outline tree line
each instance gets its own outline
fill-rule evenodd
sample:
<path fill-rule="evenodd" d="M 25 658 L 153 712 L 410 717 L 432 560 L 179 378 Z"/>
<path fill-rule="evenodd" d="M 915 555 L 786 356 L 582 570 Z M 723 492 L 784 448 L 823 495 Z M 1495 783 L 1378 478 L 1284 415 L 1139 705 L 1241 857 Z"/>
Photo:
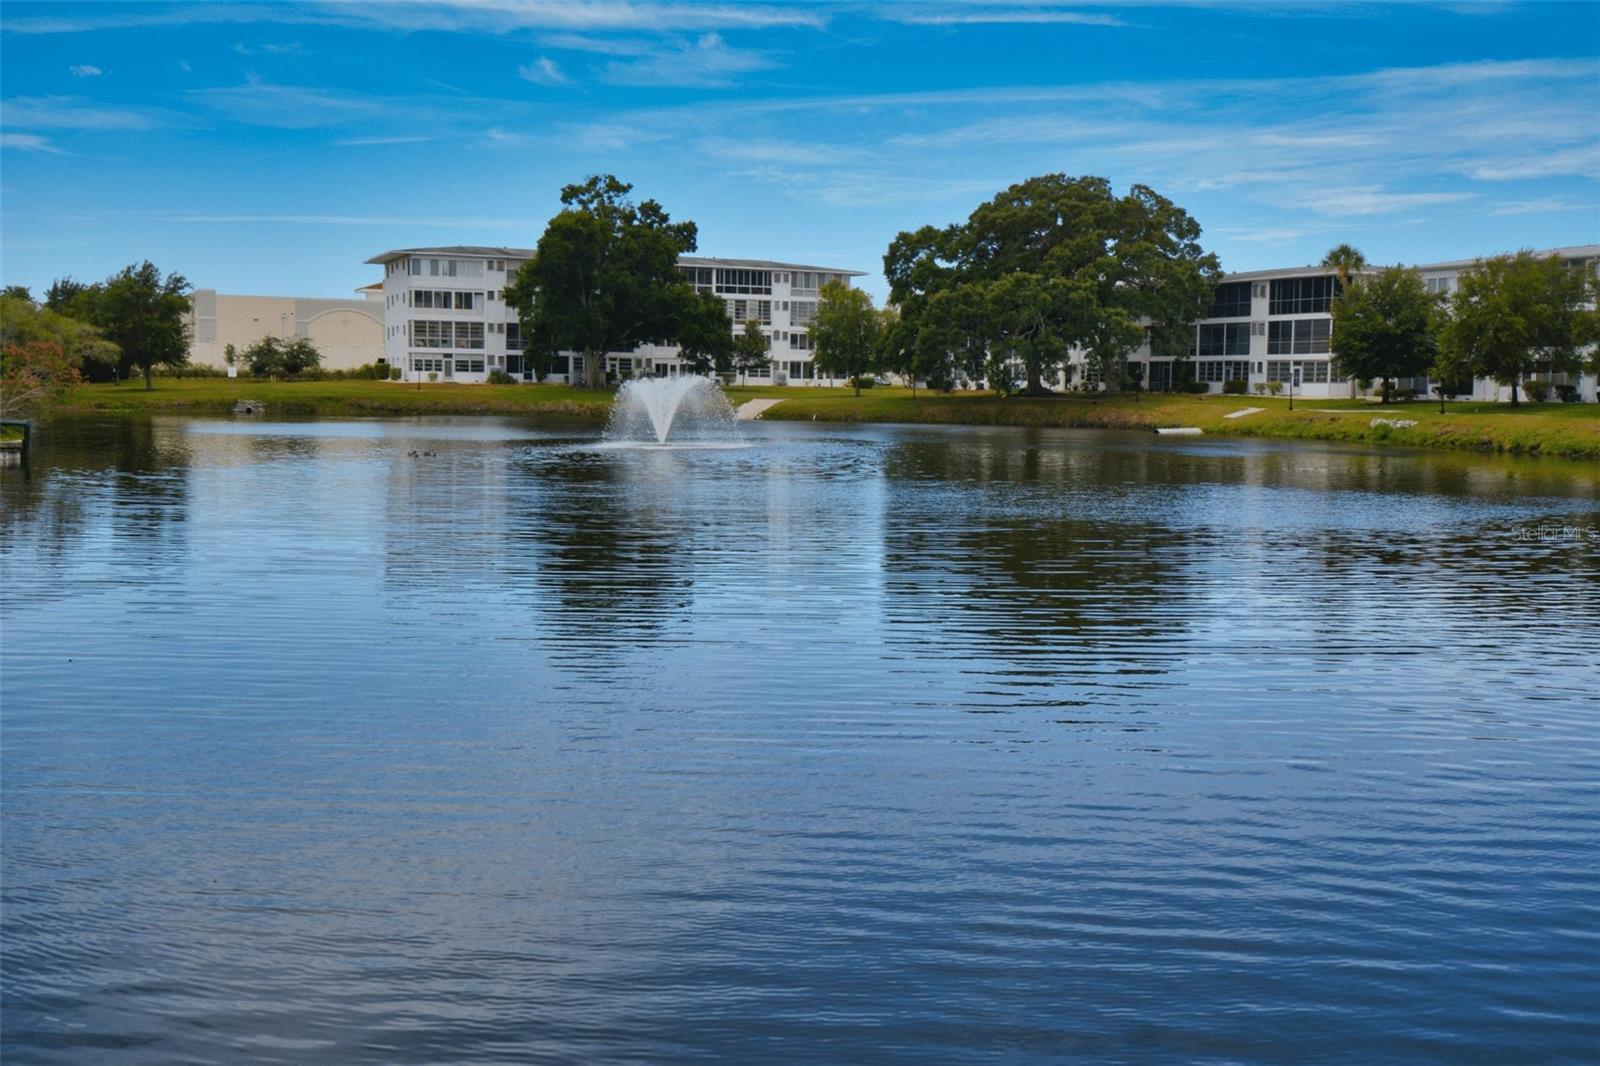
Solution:
<path fill-rule="evenodd" d="M 1445 398 L 1469 391 L 1474 378 L 1488 378 L 1511 389 L 1511 404 L 1518 404 L 1523 385 L 1537 374 L 1572 373 L 1584 369 L 1600 374 L 1600 310 L 1600 280 L 1591 269 L 1571 267 L 1560 258 L 1525 251 L 1489 258 L 1461 273 L 1454 293 L 1429 292 L 1418 270 L 1398 265 L 1359 275 L 1368 266 L 1358 250 L 1342 244 L 1325 258 L 1324 266 L 1342 265 L 1332 309 L 1332 362 L 1342 377 L 1381 384 L 1383 402 L 1389 402 L 1394 380 L 1427 374 L 1442 405 Z M 1542 400 L 1545 383 L 1535 385 Z"/>

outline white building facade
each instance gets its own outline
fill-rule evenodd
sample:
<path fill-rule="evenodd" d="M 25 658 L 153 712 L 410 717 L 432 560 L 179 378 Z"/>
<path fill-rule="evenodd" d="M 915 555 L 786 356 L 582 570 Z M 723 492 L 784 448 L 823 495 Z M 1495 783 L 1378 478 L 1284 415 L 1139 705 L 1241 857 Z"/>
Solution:
<path fill-rule="evenodd" d="M 367 260 L 385 269 L 378 291 L 383 319 L 383 360 L 402 369 L 403 380 L 478 383 L 500 370 L 516 380 L 533 380 L 516 310 L 505 301 L 505 286 L 534 252 L 526 247 L 449 246 L 391 250 Z M 747 375 L 751 383 L 804 385 L 833 383 L 815 372 L 808 326 L 817 309 L 820 288 L 831 280 L 847 284 L 863 272 L 774 261 L 681 257 L 677 268 L 696 289 L 724 299 L 735 334 L 743 331 L 745 322 L 755 320 L 768 339 L 770 367 Z M 644 344 L 633 351 L 606 353 L 605 378 L 617 381 L 643 375 L 672 376 L 684 371 L 676 346 Z M 584 381 L 583 355 L 567 352 L 559 354 L 548 380 L 558 382 Z"/>
<path fill-rule="evenodd" d="M 1342 398 L 1357 395 L 1356 384 L 1339 376 L 1331 360 L 1332 317 L 1331 304 L 1337 283 L 1334 272 L 1324 267 L 1307 267 L 1228 274 L 1217 288 L 1208 316 L 1197 323 L 1188 353 L 1196 381 L 1210 385 L 1209 392 L 1221 392 L 1228 381 L 1244 381 L 1250 393 L 1275 387 L 1278 393 L 1317 398 Z M 1460 275 L 1484 261 L 1468 259 L 1416 266 L 1427 289 L 1446 298 L 1458 288 Z M 1174 379 L 1174 359 L 1154 356 L 1146 345 L 1129 358 L 1146 388 L 1161 392 L 1171 387 Z M 1593 271 L 1600 267 L 1600 244 L 1549 249 L 1535 254 L 1562 258 L 1571 269 Z M 1596 397 L 1595 375 L 1543 373 L 1539 378 L 1576 388 L 1580 398 L 1592 402 Z M 1477 379 L 1465 399 L 1510 400 L 1510 388 L 1488 379 Z M 1096 383 L 1082 351 L 1073 352 L 1071 380 L 1093 387 Z M 1425 396 L 1433 383 L 1421 377 L 1397 383 Z"/>
<path fill-rule="evenodd" d="M 384 356 L 384 317 L 379 293 L 364 288 L 356 299 L 339 299 L 221 294 L 211 289 L 197 289 L 191 294 L 188 321 L 191 339 L 189 358 L 193 364 L 224 368 L 227 348 L 231 344 L 238 355 L 268 336 L 287 341 L 306 338 L 322 353 L 322 369 L 347 370 L 380 361 Z"/>

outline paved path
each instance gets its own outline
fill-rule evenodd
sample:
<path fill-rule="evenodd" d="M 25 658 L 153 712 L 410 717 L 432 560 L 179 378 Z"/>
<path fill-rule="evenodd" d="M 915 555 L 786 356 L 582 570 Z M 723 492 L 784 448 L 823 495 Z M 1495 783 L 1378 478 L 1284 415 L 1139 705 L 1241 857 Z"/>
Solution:
<path fill-rule="evenodd" d="M 783 401 L 781 399 L 763 398 L 749 400 L 739 406 L 735 413 L 737 420 L 744 421 L 757 419 L 768 409 Z"/>
<path fill-rule="evenodd" d="M 1226 419 L 1235 419 L 1239 418 L 1262 411 L 1264 409 L 1257 407 L 1248 407 L 1232 412 L 1228 413 L 1223 416 Z"/>

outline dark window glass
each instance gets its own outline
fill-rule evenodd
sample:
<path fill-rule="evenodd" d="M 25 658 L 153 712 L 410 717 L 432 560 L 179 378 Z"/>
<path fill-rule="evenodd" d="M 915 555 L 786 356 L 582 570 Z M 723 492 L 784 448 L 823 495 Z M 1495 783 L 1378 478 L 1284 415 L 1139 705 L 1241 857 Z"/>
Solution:
<path fill-rule="evenodd" d="M 1248 317 L 1250 313 L 1251 293 L 1251 285 L 1247 282 L 1236 282 L 1219 285 L 1215 292 L 1213 302 L 1207 317 L 1216 318 Z"/>

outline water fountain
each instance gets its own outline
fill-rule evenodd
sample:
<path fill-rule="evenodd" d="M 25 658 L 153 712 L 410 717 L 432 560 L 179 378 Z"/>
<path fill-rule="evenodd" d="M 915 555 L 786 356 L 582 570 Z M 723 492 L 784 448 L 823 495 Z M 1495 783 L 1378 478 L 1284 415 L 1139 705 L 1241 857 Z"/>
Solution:
<path fill-rule="evenodd" d="M 706 376 L 684 375 L 675 377 L 642 378 L 625 382 L 618 391 L 604 435 L 607 442 L 664 445 L 686 443 L 727 445 L 738 440 L 734 411 L 715 380 Z"/>

